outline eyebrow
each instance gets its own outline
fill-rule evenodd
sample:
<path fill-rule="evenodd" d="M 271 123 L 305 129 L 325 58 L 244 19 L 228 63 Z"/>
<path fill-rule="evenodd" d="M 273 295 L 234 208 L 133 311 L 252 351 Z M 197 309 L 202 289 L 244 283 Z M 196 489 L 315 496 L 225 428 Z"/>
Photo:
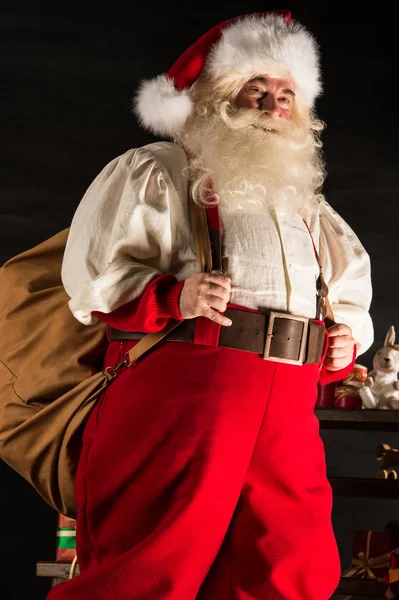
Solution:
<path fill-rule="evenodd" d="M 248 85 L 252 84 L 255 82 L 260 82 L 266 85 L 270 84 L 269 83 L 269 80 L 263 77 L 256 77 L 248 82 Z M 282 93 L 284 93 L 292 96 L 293 97 L 297 96 L 296 95 L 290 88 L 286 88 L 282 90 Z"/>

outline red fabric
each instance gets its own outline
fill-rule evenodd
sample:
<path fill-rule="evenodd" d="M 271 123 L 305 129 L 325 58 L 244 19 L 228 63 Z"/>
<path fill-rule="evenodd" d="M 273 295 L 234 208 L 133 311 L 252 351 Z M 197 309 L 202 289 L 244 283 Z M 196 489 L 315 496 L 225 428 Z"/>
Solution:
<path fill-rule="evenodd" d="M 46 600 L 222 600 L 260 598 L 271 600 L 329 600 L 340 578 L 340 561 L 331 521 L 332 491 L 326 476 L 324 448 L 319 435 L 319 423 L 314 411 L 317 389 L 318 365 L 296 366 L 265 361 L 254 353 L 182 342 L 162 342 L 133 366 L 121 372 L 91 414 L 84 433 L 84 441 L 75 490 L 78 507 L 77 530 L 77 553 L 82 575 L 52 588 Z M 105 363 L 114 364 L 136 343 L 132 340 L 109 345 Z"/>
<path fill-rule="evenodd" d="M 211 346 L 218 346 L 219 342 L 219 338 L 221 326 L 218 324 L 204 317 L 198 317 L 196 328 L 194 334 L 194 342 L 197 344 L 203 344 Z"/>
<path fill-rule="evenodd" d="M 325 385 L 332 382 L 340 381 L 344 379 L 350 374 L 353 368 L 356 361 L 357 355 L 357 350 L 355 345 L 354 349 L 353 356 L 351 363 L 346 367 L 337 371 L 329 371 L 323 366 L 320 371 L 320 384 Z"/>
<path fill-rule="evenodd" d="M 143 295 L 135 300 L 123 305 L 111 313 L 103 313 L 96 310 L 93 314 L 109 326 L 125 331 L 133 331 L 149 333 L 162 330 L 168 323 L 171 319 L 180 321 L 182 320 L 179 310 L 179 297 L 185 281 L 178 282 L 174 276 L 170 274 L 162 275 L 151 281 L 144 291 Z"/>

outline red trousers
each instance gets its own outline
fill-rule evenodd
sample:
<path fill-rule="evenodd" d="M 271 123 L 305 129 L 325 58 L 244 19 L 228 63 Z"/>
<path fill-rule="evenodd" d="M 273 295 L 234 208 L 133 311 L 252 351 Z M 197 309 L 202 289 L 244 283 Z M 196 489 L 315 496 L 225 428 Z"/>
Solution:
<path fill-rule="evenodd" d="M 183 342 L 163 342 L 113 381 L 91 415 L 84 433 L 84 446 L 78 470 L 75 490 L 78 507 L 77 532 L 77 552 L 81 575 L 52 589 L 47 600 L 325 600 L 333 594 L 340 578 L 340 562 L 331 522 L 332 494 L 326 475 L 324 447 L 319 434 L 319 423 L 314 413 L 319 367 L 315 365 L 298 366 L 269 362 L 250 352 Z M 113 366 L 134 342 L 111 342 L 105 364 Z"/>

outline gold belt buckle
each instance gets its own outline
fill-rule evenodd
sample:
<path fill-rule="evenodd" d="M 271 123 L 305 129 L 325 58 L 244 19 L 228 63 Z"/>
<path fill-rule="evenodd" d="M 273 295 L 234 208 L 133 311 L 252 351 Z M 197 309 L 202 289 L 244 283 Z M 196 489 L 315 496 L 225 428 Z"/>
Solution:
<path fill-rule="evenodd" d="M 305 359 L 306 345 L 307 337 L 309 326 L 309 318 L 290 315 L 285 313 L 271 312 L 269 315 L 269 320 L 266 334 L 264 352 L 263 356 L 264 360 L 297 365 L 302 365 Z M 274 323 L 276 318 L 279 318 L 300 321 L 304 323 L 298 359 L 289 359 L 272 356 L 270 354 L 271 345 L 273 336 Z"/>

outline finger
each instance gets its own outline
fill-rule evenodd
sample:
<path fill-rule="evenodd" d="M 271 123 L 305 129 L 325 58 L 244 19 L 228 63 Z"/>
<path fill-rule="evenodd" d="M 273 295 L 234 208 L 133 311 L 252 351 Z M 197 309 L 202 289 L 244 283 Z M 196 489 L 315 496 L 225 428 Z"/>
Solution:
<path fill-rule="evenodd" d="M 340 348 L 352 346 L 354 345 L 354 340 L 350 336 L 344 335 L 346 336 L 339 336 L 329 339 L 329 347 Z"/>
<path fill-rule="evenodd" d="M 347 358 L 352 357 L 352 352 L 350 352 L 348 348 L 343 349 L 341 348 L 329 348 L 326 357 L 328 358 L 332 358 L 336 359 L 343 358 Z"/>
<path fill-rule="evenodd" d="M 206 285 L 208 285 L 208 290 L 207 290 L 209 295 L 216 296 L 223 299 L 225 302 L 229 302 L 230 298 L 230 294 L 229 290 L 222 286 L 211 283 Z"/>
<path fill-rule="evenodd" d="M 199 284 L 198 289 L 199 296 L 205 298 L 209 295 L 216 296 L 221 298 L 227 302 L 229 302 L 230 298 L 230 290 L 227 288 L 217 284 L 208 282 L 204 280 L 203 282 Z"/>
<path fill-rule="evenodd" d="M 215 284 L 227 289 L 230 293 L 231 283 L 231 279 L 220 274 L 218 276 L 215 271 L 213 274 L 207 276 L 204 281 L 207 282 Z"/>
<path fill-rule="evenodd" d="M 328 333 L 329 337 L 334 337 L 343 335 L 347 335 L 352 336 L 352 331 L 350 327 L 342 323 L 338 323 L 340 324 L 335 324 L 329 328 L 328 329 Z"/>
<path fill-rule="evenodd" d="M 217 323 L 222 326 L 230 326 L 233 322 L 228 318 L 220 314 L 209 307 L 204 307 L 203 313 L 203 316 Z"/>
<path fill-rule="evenodd" d="M 226 303 L 223 299 L 217 296 L 208 294 L 205 299 L 208 305 L 208 306 L 221 312 L 223 312 L 227 309 Z"/>

